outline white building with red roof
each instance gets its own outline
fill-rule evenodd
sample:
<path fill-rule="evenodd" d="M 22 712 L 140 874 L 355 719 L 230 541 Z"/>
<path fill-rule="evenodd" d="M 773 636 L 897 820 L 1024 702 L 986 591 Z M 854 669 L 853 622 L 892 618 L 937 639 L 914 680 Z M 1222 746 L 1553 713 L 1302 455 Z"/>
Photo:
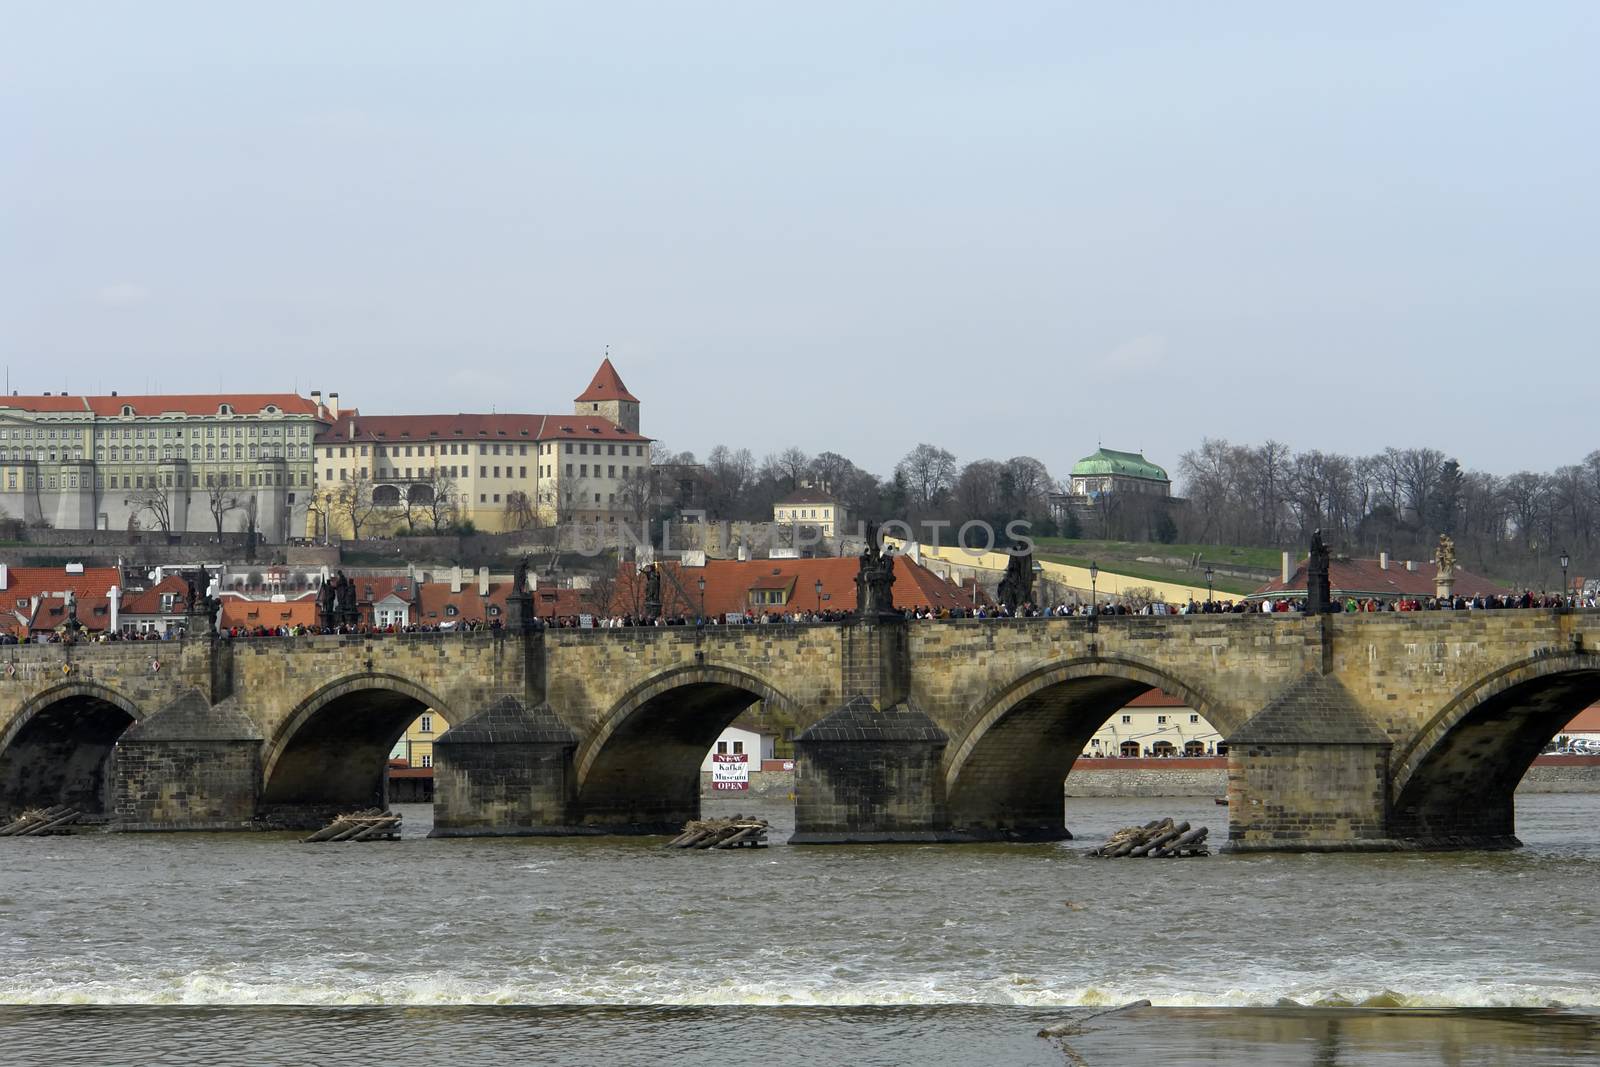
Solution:
<path fill-rule="evenodd" d="M 646 517 L 650 490 L 650 439 L 640 434 L 640 404 L 606 358 L 568 415 L 527 414 L 343 415 L 315 438 L 317 497 L 305 534 L 320 540 L 380 535 L 405 527 L 426 531 L 470 521 L 479 531 L 500 532 L 557 522 L 612 523 Z"/>
<path fill-rule="evenodd" d="M 132 527 L 176 533 L 255 530 L 268 541 L 280 541 L 302 527 L 314 489 L 312 445 L 317 429 L 337 414 L 337 393 L 326 407 L 315 392 L 310 399 L 290 393 L 90 396 L 46 393 L 40 396 L 0 396 L 0 508 L 11 518 L 64 530 L 120 530 Z"/>

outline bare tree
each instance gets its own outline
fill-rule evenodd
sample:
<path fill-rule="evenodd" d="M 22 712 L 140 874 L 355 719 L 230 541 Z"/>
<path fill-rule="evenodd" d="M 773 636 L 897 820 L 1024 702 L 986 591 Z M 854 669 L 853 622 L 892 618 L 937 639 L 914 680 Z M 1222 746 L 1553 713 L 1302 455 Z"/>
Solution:
<path fill-rule="evenodd" d="M 539 511 L 533 499 L 525 491 L 515 490 L 507 494 L 504 510 L 507 526 L 511 529 L 521 531 L 534 528 L 539 525 Z"/>
<path fill-rule="evenodd" d="M 165 532 L 171 532 L 171 515 L 169 496 L 159 487 L 153 487 L 133 497 L 125 499 L 124 503 L 133 508 L 130 518 L 148 514 L 155 528 Z"/>
<path fill-rule="evenodd" d="M 896 467 L 896 474 L 904 478 L 910 494 L 910 503 L 920 511 L 927 511 L 936 507 L 948 493 L 956 478 L 955 456 L 947 450 L 922 442 L 905 456 Z"/>
<path fill-rule="evenodd" d="M 370 477 L 356 471 L 349 480 L 341 483 L 332 490 L 329 502 L 330 514 L 338 516 L 350 529 L 352 539 L 359 539 L 363 528 L 374 514 L 373 487 Z"/>
<path fill-rule="evenodd" d="M 219 538 L 225 531 L 225 520 L 227 515 L 242 506 L 232 491 L 225 474 L 218 477 L 208 475 L 207 502 Z"/>
<path fill-rule="evenodd" d="M 455 526 L 458 513 L 459 490 L 454 479 L 444 472 L 442 468 L 430 468 L 429 477 L 423 484 L 428 490 L 426 502 L 421 505 L 432 530 L 436 532 Z M 408 494 L 408 506 L 410 503 L 410 494 Z"/>

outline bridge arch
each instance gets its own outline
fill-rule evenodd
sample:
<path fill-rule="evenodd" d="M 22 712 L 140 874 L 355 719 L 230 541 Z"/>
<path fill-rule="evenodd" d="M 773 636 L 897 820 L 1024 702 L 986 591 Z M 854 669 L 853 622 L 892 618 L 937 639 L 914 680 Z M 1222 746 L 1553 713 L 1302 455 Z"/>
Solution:
<path fill-rule="evenodd" d="M 587 825 L 622 832 L 660 833 L 677 831 L 686 820 L 698 817 L 701 765 L 719 734 L 743 712 L 758 701 L 792 721 L 796 715 L 795 703 L 765 680 L 741 668 L 717 664 L 698 664 L 675 668 L 641 682 L 613 704 L 574 756 L 578 820 Z M 751 753 L 752 761 L 759 770 L 760 753 Z"/>
<path fill-rule="evenodd" d="M 387 756 L 410 723 L 430 708 L 451 724 L 459 721 L 438 695 L 405 678 L 390 674 L 364 673 L 328 682 L 300 702 L 266 742 L 262 774 L 262 811 L 288 825 L 314 825 L 324 819 L 330 810 L 381 805 L 385 802 Z"/>
<path fill-rule="evenodd" d="M 1147 690 L 1160 689 L 1181 698 L 1225 735 L 1241 723 L 1240 716 L 1200 688 L 1155 665 L 1124 654 L 1078 658 L 1042 665 L 980 699 L 970 725 L 946 752 L 944 784 L 952 830 L 1040 838 L 1065 837 L 1062 784 L 1085 745 L 1110 716 Z"/>
<path fill-rule="evenodd" d="M 1580 710 L 1600 699 L 1600 655 L 1590 652 L 1564 652 L 1525 658 L 1496 669 L 1460 691 L 1391 758 L 1392 835 L 1434 846 L 1508 847 L 1517 844 L 1514 834 L 1514 795 L 1517 786 L 1540 751 Z"/>
<path fill-rule="evenodd" d="M 75 680 L 55 685 L 33 696 L 19 711 L 0 735 L 0 814 L 14 814 L 29 807 L 67 804 L 87 812 L 101 813 L 109 809 L 107 768 L 117 739 L 145 713 L 123 694 L 97 683 Z"/>

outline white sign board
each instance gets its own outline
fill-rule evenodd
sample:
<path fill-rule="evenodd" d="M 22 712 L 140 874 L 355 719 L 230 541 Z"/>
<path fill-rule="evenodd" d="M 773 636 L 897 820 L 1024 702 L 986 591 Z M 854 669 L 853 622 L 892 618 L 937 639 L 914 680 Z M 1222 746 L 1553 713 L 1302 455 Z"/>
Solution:
<path fill-rule="evenodd" d="M 742 791 L 749 789 L 749 754 L 719 754 L 712 754 L 712 788 L 716 791 Z"/>

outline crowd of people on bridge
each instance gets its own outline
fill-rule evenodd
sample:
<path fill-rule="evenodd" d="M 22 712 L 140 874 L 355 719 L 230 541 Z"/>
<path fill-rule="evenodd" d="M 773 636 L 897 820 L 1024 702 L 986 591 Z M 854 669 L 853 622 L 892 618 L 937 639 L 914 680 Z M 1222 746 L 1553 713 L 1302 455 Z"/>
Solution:
<path fill-rule="evenodd" d="M 913 621 L 1130 616 L 1161 616 L 1207 614 L 1302 614 L 1307 607 L 1304 596 L 1242 600 L 1192 600 L 1175 606 L 1161 601 L 1132 603 L 1113 597 L 1095 604 L 1063 602 L 1049 607 L 1026 603 L 1013 610 L 1000 603 L 935 608 L 925 605 L 903 610 L 903 618 Z M 838 610 L 757 611 L 751 608 L 742 614 L 702 618 L 688 613 L 665 614 L 652 620 L 640 615 L 560 615 L 537 620 L 537 627 L 561 629 L 618 629 L 644 627 L 710 627 L 772 624 L 841 624 L 854 620 L 854 611 Z M 1567 597 L 1526 591 L 1519 595 L 1438 598 L 1345 598 L 1340 609 L 1346 613 L 1535 609 L 1550 610 L 1600 607 L 1600 599 L 1593 594 Z M 243 640 L 278 637 L 460 633 L 503 630 L 502 620 L 454 619 L 440 624 L 308 626 L 304 624 L 221 628 L 217 635 L 224 640 Z M 49 632 L 25 633 L 0 632 L 0 645 L 90 643 L 173 640 L 184 635 L 182 630 L 157 631 L 153 629 L 90 631 L 59 627 Z"/>

